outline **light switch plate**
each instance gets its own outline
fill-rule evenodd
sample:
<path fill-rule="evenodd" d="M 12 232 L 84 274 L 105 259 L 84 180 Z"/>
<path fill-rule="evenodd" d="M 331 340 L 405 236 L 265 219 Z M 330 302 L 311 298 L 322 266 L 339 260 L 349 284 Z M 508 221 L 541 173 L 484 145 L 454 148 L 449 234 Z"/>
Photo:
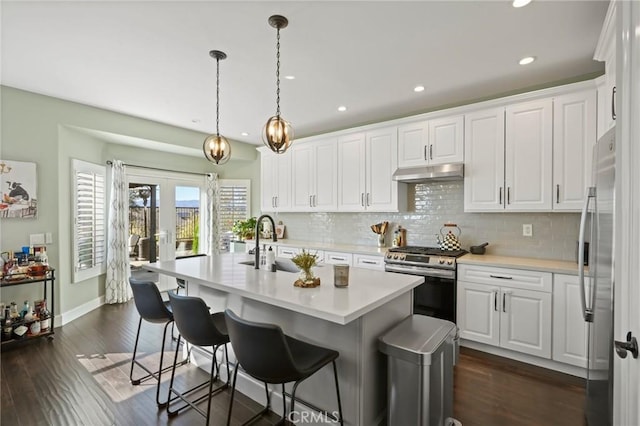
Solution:
<path fill-rule="evenodd" d="M 532 224 L 523 224 L 523 228 L 522 232 L 523 236 L 530 237 L 533 235 Z"/>
<path fill-rule="evenodd" d="M 46 234 L 45 232 L 45 243 L 47 244 L 51 244 L 53 243 L 52 238 L 52 234 L 51 232 L 47 232 Z"/>
<path fill-rule="evenodd" d="M 41 246 L 45 244 L 45 234 L 41 233 L 37 234 L 30 234 L 30 246 L 32 247 L 37 246 Z"/>

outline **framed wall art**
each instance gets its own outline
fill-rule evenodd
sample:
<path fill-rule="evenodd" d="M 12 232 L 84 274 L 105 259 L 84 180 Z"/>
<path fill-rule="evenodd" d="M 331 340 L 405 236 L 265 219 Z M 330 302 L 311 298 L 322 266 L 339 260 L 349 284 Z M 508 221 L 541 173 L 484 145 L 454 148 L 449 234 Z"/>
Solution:
<path fill-rule="evenodd" d="M 0 160 L 0 181 L 2 197 L 0 201 L 0 218 L 4 219 L 13 218 L 20 218 L 24 219 L 37 217 L 37 182 L 36 163 L 7 160 Z"/>

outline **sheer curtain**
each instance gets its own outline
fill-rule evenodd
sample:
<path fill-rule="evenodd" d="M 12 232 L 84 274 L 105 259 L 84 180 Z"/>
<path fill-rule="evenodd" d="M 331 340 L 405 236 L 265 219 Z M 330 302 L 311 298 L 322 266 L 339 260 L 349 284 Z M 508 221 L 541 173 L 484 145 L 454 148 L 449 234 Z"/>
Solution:
<path fill-rule="evenodd" d="M 132 296 L 128 281 L 130 274 L 128 243 L 129 224 L 128 219 L 128 190 L 126 182 L 126 171 L 123 162 L 119 160 L 113 160 L 111 172 L 111 189 L 108 220 L 107 273 L 105 289 L 105 302 L 109 304 L 122 303 L 128 301 Z"/>
<path fill-rule="evenodd" d="M 219 233 L 219 188 L 218 175 L 214 173 L 210 173 L 206 175 L 207 193 L 207 255 L 220 254 Z"/>

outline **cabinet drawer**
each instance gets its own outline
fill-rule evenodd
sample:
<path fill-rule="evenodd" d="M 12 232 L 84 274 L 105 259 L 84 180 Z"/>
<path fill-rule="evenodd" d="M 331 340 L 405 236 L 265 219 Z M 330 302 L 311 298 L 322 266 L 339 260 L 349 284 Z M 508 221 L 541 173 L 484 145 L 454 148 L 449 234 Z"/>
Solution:
<path fill-rule="evenodd" d="M 358 267 L 371 269 L 380 270 L 384 271 L 384 257 L 380 256 L 372 256 L 368 255 L 354 254 L 353 261 L 353 266 Z"/>
<path fill-rule="evenodd" d="M 489 267 L 463 264 L 458 266 L 458 280 L 488 285 L 512 287 L 547 292 L 552 292 L 552 274 L 548 272 L 533 271 L 504 268 Z"/>
<path fill-rule="evenodd" d="M 286 258 L 292 258 L 298 254 L 301 250 L 300 249 L 296 247 L 278 246 L 277 251 L 277 257 Z"/>
<path fill-rule="evenodd" d="M 352 253 L 325 251 L 324 258 L 324 262 L 328 264 L 344 264 L 353 265 L 353 255 Z"/>

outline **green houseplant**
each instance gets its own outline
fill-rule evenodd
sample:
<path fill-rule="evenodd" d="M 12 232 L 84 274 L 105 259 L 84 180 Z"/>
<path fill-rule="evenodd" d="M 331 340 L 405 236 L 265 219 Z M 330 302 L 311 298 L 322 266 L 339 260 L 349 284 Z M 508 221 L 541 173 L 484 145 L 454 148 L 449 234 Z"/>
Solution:
<path fill-rule="evenodd" d="M 257 221 L 256 217 L 252 217 L 245 220 L 237 220 L 233 225 L 232 230 L 233 234 L 237 236 L 242 241 L 249 239 L 253 239 L 255 235 L 255 230 Z"/>
<path fill-rule="evenodd" d="M 303 249 L 302 251 L 291 259 L 292 261 L 301 271 L 300 277 L 294 284 L 295 286 L 302 287 L 314 287 L 320 284 L 320 280 L 315 277 L 311 268 L 317 264 L 318 255 L 310 252 Z"/>

